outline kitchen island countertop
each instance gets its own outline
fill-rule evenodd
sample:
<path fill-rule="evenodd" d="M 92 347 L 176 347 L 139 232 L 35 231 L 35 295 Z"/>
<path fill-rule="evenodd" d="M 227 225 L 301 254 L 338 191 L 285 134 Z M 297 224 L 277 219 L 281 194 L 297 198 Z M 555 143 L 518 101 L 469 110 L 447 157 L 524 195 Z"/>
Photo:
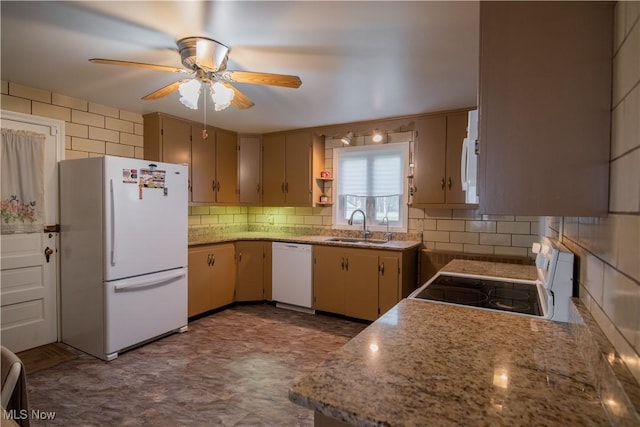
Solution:
<path fill-rule="evenodd" d="M 587 366 L 566 324 L 517 315 L 418 300 L 404 299 L 292 387 L 288 393 L 291 401 L 315 411 L 317 416 L 360 425 L 610 425 L 598 394 L 592 384 Z"/>

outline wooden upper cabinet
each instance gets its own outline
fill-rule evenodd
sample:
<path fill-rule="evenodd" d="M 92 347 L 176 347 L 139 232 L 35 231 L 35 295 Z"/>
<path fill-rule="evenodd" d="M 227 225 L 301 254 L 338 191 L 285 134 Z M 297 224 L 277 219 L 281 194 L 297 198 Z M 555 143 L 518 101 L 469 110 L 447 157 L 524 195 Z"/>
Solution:
<path fill-rule="evenodd" d="M 286 203 L 290 205 L 311 205 L 312 165 L 312 142 L 310 132 L 290 134 L 286 136 L 286 142 L 285 167 L 286 179 L 285 183 Z"/>
<path fill-rule="evenodd" d="M 216 133 L 216 203 L 221 204 L 238 204 L 238 179 L 237 170 L 238 158 L 237 141 L 238 137 L 237 133 L 218 129 Z"/>
<path fill-rule="evenodd" d="M 191 176 L 192 180 L 192 202 L 197 203 L 214 203 L 216 199 L 215 194 L 216 170 L 215 166 L 216 160 L 216 135 L 215 128 L 207 127 L 208 136 L 206 140 L 202 138 L 202 126 L 192 125 L 192 146 L 191 144 L 192 160 Z"/>
<path fill-rule="evenodd" d="M 460 111 L 416 118 L 415 129 L 417 133 L 415 144 L 415 166 L 413 184 L 414 189 L 413 206 L 420 207 L 436 207 L 467 208 L 476 206 L 465 204 L 465 194 L 461 186 L 461 161 L 463 141 L 467 134 L 468 111 Z"/>
<path fill-rule="evenodd" d="M 145 159 L 173 163 L 186 164 L 191 166 L 191 126 L 190 122 L 168 116 L 161 115 L 157 113 L 144 115 L 144 151 Z"/>
<path fill-rule="evenodd" d="M 445 168 L 446 138 L 446 117 L 442 115 L 417 118 L 415 124 L 415 130 L 417 134 L 415 144 L 415 166 L 413 188 L 414 186 L 414 197 L 413 202 L 414 206 L 421 206 L 427 204 L 445 204 Z"/>
<path fill-rule="evenodd" d="M 238 142 L 238 167 L 239 203 L 245 205 L 251 205 L 258 206 L 261 202 L 261 157 L 262 143 L 259 135 L 240 135 Z"/>
<path fill-rule="evenodd" d="M 203 125 L 192 122 L 156 113 L 144 115 L 144 145 L 145 159 L 174 163 L 188 164 L 190 173 L 190 190 L 189 201 L 193 203 L 220 204 L 237 204 L 237 158 L 237 133 L 209 126 L 205 127 L 209 136 L 203 139 Z"/>
<path fill-rule="evenodd" d="M 262 170 L 262 183 L 263 187 L 262 204 L 266 206 L 312 206 L 322 190 L 315 182 L 314 175 L 319 176 L 320 171 L 324 166 L 324 138 L 314 135 L 309 130 L 289 133 L 280 133 L 263 135 Z"/>
<path fill-rule="evenodd" d="M 484 2 L 480 2 L 479 159 L 479 196 L 481 213 L 516 215 L 591 216 L 607 215 L 608 207 L 608 175 L 610 139 L 613 2 Z"/>
<path fill-rule="evenodd" d="M 467 137 L 468 111 L 456 113 L 447 114 L 446 119 L 446 175 L 445 198 L 447 204 L 456 204 L 465 205 L 465 193 L 462 189 L 461 174 L 461 164 L 463 141 Z"/>
<path fill-rule="evenodd" d="M 263 187 L 262 200 L 264 205 L 269 206 L 283 206 L 286 202 L 284 187 L 286 178 L 285 172 L 286 162 L 285 164 L 286 143 L 284 134 L 270 134 L 268 135 L 263 135 L 262 160 L 263 167 L 262 170 L 262 181 Z"/>

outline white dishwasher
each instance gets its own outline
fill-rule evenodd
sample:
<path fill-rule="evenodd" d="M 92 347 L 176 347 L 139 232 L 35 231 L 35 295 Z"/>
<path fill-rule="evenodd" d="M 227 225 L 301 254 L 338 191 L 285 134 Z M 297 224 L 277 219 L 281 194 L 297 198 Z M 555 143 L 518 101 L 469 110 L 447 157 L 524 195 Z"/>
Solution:
<path fill-rule="evenodd" d="M 312 245 L 304 244 L 277 242 L 272 242 L 272 297 L 279 307 L 297 309 L 308 312 L 312 309 L 313 303 L 312 280 Z"/>

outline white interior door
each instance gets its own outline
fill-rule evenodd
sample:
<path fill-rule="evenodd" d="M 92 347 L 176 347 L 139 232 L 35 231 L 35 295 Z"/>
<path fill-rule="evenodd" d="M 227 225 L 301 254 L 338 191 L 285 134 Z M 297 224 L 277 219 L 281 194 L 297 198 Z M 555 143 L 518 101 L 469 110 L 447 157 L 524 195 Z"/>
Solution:
<path fill-rule="evenodd" d="M 57 232 L 46 232 L 40 233 L 0 235 L 0 314 L 1 344 L 16 352 L 58 341 L 58 288 L 59 266 L 57 251 L 59 237 Z M 5 128 L 37 132 L 46 135 L 45 146 L 45 216 L 47 225 L 58 225 L 58 171 L 57 162 L 64 157 L 64 122 L 56 120 L 5 111 L 1 111 L 1 126 Z M 44 255 L 47 248 L 51 251 L 50 256 Z"/>

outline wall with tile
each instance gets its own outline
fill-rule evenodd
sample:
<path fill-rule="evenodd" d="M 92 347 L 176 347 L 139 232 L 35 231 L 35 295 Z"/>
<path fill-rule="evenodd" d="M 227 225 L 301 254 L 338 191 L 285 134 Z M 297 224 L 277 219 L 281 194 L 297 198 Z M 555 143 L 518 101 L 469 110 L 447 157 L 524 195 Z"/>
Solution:
<path fill-rule="evenodd" d="M 581 217 L 549 218 L 544 221 L 579 258 L 580 297 L 636 379 L 640 382 L 640 22 L 640 2 L 617 2 L 615 17 L 615 38 L 613 72 L 612 129 L 610 168 L 610 191 L 609 214 L 606 218 L 589 218 Z"/>
<path fill-rule="evenodd" d="M 25 86 L 12 82 L 2 81 L 0 105 L 2 109 L 21 113 L 41 116 L 64 121 L 66 134 L 65 143 L 65 159 L 108 155 L 143 158 L 143 115 L 133 113 L 40 89 Z"/>
<path fill-rule="evenodd" d="M 441 251 L 532 257 L 531 250 L 532 243 L 539 240 L 539 217 L 503 216 L 481 215 L 475 210 L 429 209 L 410 208 L 409 215 L 408 233 L 422 233 L 425 248 Z M 279 229 L 286 228 L 291 231 L 299 230 L 308 233 L 328 233 L 332 225 L 332 207 L 301 208 L 287 207 L 250 207 L 246 208 L 204 207 L 191 207 L 189 221 L 192 230 L 210 228 L 229 228 L 230 224 L 240 225 L 244 220 L 248 228 L 258 230 Z M 333 150 L 344 146 L 339 139 L 326 139 L 325 144 L 325 169 L 332 171 Z M 396 132 L 388 135 L 381 143 L 412 141 L 412 132 Z M 352 146 L 376 144 L 369 137 L 358 136 L 352 142 Z M 330 200 L 333 197 L 329 182 L 325 190 Z"/>

